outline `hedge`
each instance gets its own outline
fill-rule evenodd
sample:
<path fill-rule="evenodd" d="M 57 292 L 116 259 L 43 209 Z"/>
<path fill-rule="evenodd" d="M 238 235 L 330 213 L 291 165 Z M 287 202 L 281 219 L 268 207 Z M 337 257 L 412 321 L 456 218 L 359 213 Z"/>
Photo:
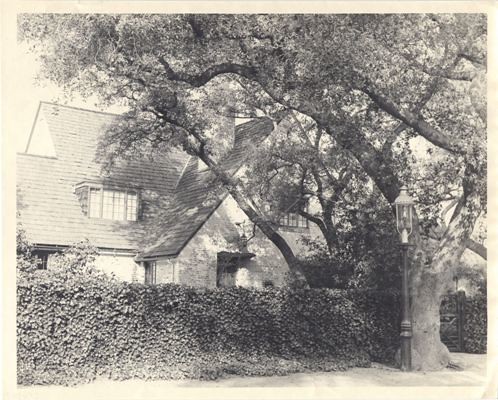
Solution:
<path fill-rule="evenodd" d="M 482 354 L 486 353 L 487 343 L 487 298 L 483 295 L 478 295 L 470 298 L 466 298 L 465 306 L 464 335 L 464 339 L 465 351 L 469 353 L 478 353 Z"/>
<path fill-rule="evenodd" d="M 18 384 L 68 384 L 91 380 L 101 375 L 113 379 L 177 379 L 186 378 L 209 379 L 226 374 L 263 375 L 322 369 L 328 370 L 369 365 L 370 361 L 391 361 L 399 342 L 399 297 L 393 293 L 350 290 L 310 289 L 294 290 L 269 288 L 261 291 L 240 288 L 205 290 L 172 285 L 108 284 L 91 282 L 70 285 L 50 282 L 17 285 L 17 328 Z"/>

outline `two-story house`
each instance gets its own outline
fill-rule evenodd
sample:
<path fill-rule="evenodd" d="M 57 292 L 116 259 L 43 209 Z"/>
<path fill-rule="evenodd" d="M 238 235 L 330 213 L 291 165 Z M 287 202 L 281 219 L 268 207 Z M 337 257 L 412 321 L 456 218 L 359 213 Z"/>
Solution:
<path fill-rule="evenodd" d="M 288 267 L 277 247 L 256 229 L 256 235 L 247 243 L 242 239 L 252 233 L 244 231 L 252 224 L 230 195 L 223 188 L 214 189 L 214 177 L 210 170 L 202 167 L 197 159 L 178 150 L 173 150 L 150 158 L 123 161 L 114 167 L 111 174 L 105 174 L 95 156 L 100 137 L 117 115 L 42 102 L 39 108 L 25 152 L 17 154 L 17 192 L 19 217 L 29 239 L 35 245 L 35 253 L 42 259 L 41 268 L 50 268 L 50 255 L 86 238 L 100 250 L 96 265 L 123 280 L 150 283 L 163 283 L 172 282 L 201 287 L 211 287 L 233 285 L 260 287 L 265 284 L 283 285 Z M 233 130 L 233 147 L 220 164 L 231 173 L 235 173 L 256 148 L 274 129 L 273 122 L 266 118 L 260 118 L 235 126 Z M 293 213 L 282 218 L 279 230 L 296 252 L 301 252 L 299 238 L 303 235 L 313 235 L 313 227 L 304 219 Z"/>

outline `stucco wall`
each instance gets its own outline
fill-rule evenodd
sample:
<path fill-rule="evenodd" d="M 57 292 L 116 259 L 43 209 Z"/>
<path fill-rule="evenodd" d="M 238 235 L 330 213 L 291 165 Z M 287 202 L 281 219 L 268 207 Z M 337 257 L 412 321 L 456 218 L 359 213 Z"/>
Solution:
<path fill-rule="evenodd" d="M 303 236 L 306 236 L 308 238 L 324 242 L 323 236 L 321 232 L 317 226 L 309 221 L 309 227 L 307 228 L 282 227 L 278 232 L 284 237 L 296 256 L 299 257 L 306 255 L 308 251 L 307 247 L 302 240 Z"/>
<path fill-rule="evenodd" d="M 178 274 L 178 268 L 176 267 L 176 263 L 175 259 L 163 259 L 157 261 L 156 266 L 156 283 L 179 283 Z"/>
<path fill-rule="evenodd" d="M 114 274 L 114 276 L 120 280 L 130 282 L 144 282 L 144 267 L 134 261 L 134 256 L 106 254 L 99 254 L 95 260 L 95 266 L 101 270 L 108 274 Z M 49 270 L 53 262 L 53 255 L 49 255 L 47 266 Z"/>
<path fill-rule="evenodd" d="M 236 227 L 237 223 L 245 227 L 246 236 L 252 236 L 252 224 L 229 195 L 175 259 L 159 260 L 157 266 L 157 283 L 163 283 L 163 270 L 174 268 L 175 282 L 200 287 L 216 287 L 217 253 L 223 251 L 238 251 L 237 244 L 241 230 Z M 253 259 L 243 261 L 239 264 L 243 267 L 239 269 L 235 277 L 235 283 L 240 286 L 251 287 L 262 287 L 264 281 L 270 281 L 276 286 L 284 285 L 288 267 L 278 248 L 265 237 L 258 229 L 255 237 L 249 241 L 248 251 L 257 254 Z M 282 233 L 296 253 L 300 253 L 304 251 L 298 240 L 305 231 L 284 231 Z"/>
<path fill-rule="evenodd" d="M 95 263 L 96 267 L 109 274 L 114 274 L 118 279 L 129 282 L 135 281 L 144 283 L 144 275 L 143 268 L 135 262 L 132 256 L 112 255 L 100 255 L 96 258 Z"/>

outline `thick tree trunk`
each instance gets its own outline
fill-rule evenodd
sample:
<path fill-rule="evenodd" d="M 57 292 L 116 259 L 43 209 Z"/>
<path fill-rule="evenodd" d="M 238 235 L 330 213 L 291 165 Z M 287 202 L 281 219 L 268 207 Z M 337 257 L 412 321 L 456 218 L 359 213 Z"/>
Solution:
<path fill-rule="evenodd" d="M 419 235 L 414 235 L 416 247 L 412 255 L 413 262 L 411 268 L 410 280 L 413 335 L 412 340 L 412 365 L 414 370 L 437 370 L 446 367 L 450 359 L 449 351 L 439 338 L 440 316 L 439 310 L 442 297 L 451 285 L 453 269 L 458 263 L 466 247 L 476 221 L 480 213 L 480 196 L 472 181 L 467 177 L 464 181 L 464 193 L 459 201 L 446 231 L 429 261 L 424 251 Z"/>
<path fill-rule="evenodd" d="M 323 223 L 319 225 L 320 230 L 325 240 L 327 248 L 329 255 L 332 255 L 337 248 L 338 244 L 338 241 L 336 229 L 331 224 L 323 222 Z"/>
<path fill-rule="evenodd" d="M 441 342 L 440 335 L 440 311 L 441 297 L 445 293 L 447 285 L 441 285 L 440 282 L 445 281 L 451 284 L 451 277 L 448 273 L 443 276 L 429 272 L 420 275 L 419 279 L 412 283 L 411 307 L 413 336 L 412 337 L 412 366 L 413 370 L 422 370 L 426 371 L 435 370 L 439 370 L 447 366 L 450 360 L 450 353 L 446 346 Z"/>

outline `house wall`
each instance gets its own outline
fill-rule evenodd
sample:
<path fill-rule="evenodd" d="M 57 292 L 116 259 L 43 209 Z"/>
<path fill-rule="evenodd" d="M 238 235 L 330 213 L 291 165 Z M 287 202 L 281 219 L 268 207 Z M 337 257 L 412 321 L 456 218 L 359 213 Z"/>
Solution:
<path fill-rule="evenodd" d="M 144 268 L 135 262 L 133 256 L 114 255 L 108 254 L 98 255 L 95 261 L 95 266 L 108 274 L 113 274 L 120 280 L 128 282 L 144 282 Z"/>
<path fill-rule="evenodd" d="M 156 266 L 156 283 L 178 283 L 179 281 L 178 273 L 178 269 L 176 265 L 175 259 L 163 259 L 157 261 Z"/>
<path fill-rule="evenodd" d="M 321 232 L 317 226 L 309 221 L 309 228 L 287 227 L 283 227 L 278 231 L 284 238 L 292 249 L 294 253 L 297 257 L 301 257 L 308 253 L 308 248 L 302 240 L 303 236 L 312 239 L 324 242 L 323 236 Z"/>
<path fill-rule="evenodd" d="M 134 262 L 134 255 L 125 255 L 101 254 L 95 258 L 95 267 L 108 274 L 114 274 L 114 276 L 120 280 L 128 282 L 139 282 L 143 283 L 145 278 L 144 268 L 141 264 Z M 47 268 L 50 269 L 54 263 L 53 255 L 49 255 L 47 264 Z"/>
<path fill-rule="evenodd" d="M 225 251 L 237 251 L 241 231 L 236 225 L 242 226 L 247 237 L 252 235 L 252 223 L 229 195 L 185 247 L 177 258 L 165 258 L 157 260 L 156 269 L 156 283 L 179 283 L 190 286 L 211 288 L 216 287 L 218 252 Z M 284 286 L 286 275 L 289 270 L 287 264 L 277 247 L 271 242 L 257 228 L 256 236 L 248 242 L 248 251 L 257 255 L 253 258 L 241 261 L 235 277 L 235 284 L 244 287 L 262 287 L 265 280 L 271 282 L 276 286 Z M 145 283 L 145 270 L 143 264 L 135 262 L 133 255 L 101 254 L 95 260 L 96 267 L 109 274 L 113 274 L 121 281 Z M 298 257 L 305 254 L 307 248 L 300 242 L 303 235 L 310 237 L 320 236 L 320 231 L 311 223 L 309 229 L 295 228 L 282 229 L 280 232 Z M 48 267 L 50 268 L 51 261 L 49 256 Z"/>
<path fill-rule="evenodd" d="M 223 251 L 238 251 L 239 231 L 236 224 L 244 228 L 245 233 L 248 237 L 252 235 L 252 224 L 230 195 L 228 196 L 185 247 L 176 258 L 158 260 L 157 267 L 157 283 L 166 283 L 165 276 L 171 276 L 171 272 L 165 272 L 174 268 L 174 282 L 199 287 L 216 287 L 217 261 L 217 253 Z M 248 251 L 257 254 L 254 258 L 242 261 L 235 278 L 236 285 L 247 287 L 262 287 L 264 281 L 270 281 L 276 286 L 284 286 L 286 276 L 289 271 L 287 264 L 277 247 L 270 241 L 257 229 L 255 237 L 248 242 Z M 298 240 L 303 234 L 314 235 L 313 229 L 296 231 L 285 231 L 281 234 L 287 239 L 289 244 L 297 254 L 302 254 L 305 250 Z"/>

